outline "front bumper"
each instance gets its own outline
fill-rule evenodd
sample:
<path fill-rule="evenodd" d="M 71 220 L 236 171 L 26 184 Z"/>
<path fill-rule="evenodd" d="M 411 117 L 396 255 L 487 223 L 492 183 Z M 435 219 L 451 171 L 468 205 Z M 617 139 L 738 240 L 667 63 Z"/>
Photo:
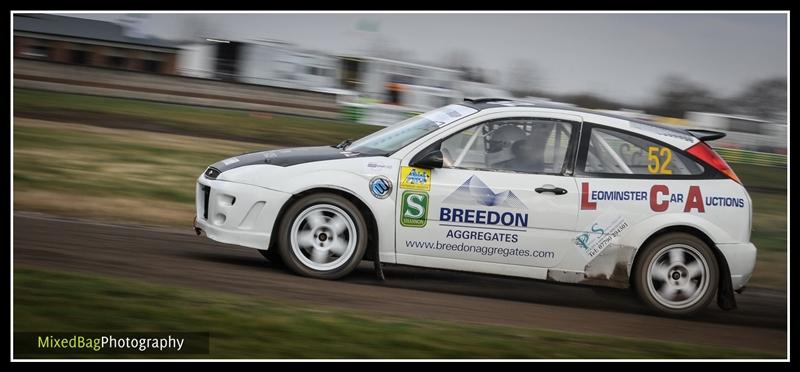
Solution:
<path fill-rule="evenodd" d="M 270 244 L 271 234 L 280 209 L 291 196 L 291 194 L 251 185 L 219 180 L 210 180 L 201 176 L 196 186 L 196 215 L 194 223 L 195 229 L 200 229 L 206 236 L 215 241 L 266 250 Z"/>
<path fill-rule="evenodd" d="M 755 267 L 757 250 L 755 246 L 751 243 L 738 243 L 736 244 L 717 244 L 717 246 L 725 257 L 729 267 L 731 275 L 732 286 L 734 290 L 738 290 L 746 285 L 751 277 Z"/>

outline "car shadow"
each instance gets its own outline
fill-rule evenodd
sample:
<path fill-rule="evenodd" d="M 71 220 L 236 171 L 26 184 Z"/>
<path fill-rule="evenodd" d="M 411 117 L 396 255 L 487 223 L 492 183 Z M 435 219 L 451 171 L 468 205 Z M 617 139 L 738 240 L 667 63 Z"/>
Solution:
<path fill-rule="evenodd" d="M 568 284 L 502 276 L 396 265 L 384 265 L 383 269 L 386 280 L 382 281 L 377 277 L 371 261 L 364 261 L 351 274 L 339 280 L 348 283 L 470 296 L 520 302 L 646 315 L 658 316 L 640 302 L 632 290 Z M 785 312 L 782 318 L 758 306 L 747 304 L 734 311 L 722 311 L 713 302 L 706 311 L 685 320 L 710 323 L 740 325 L 786 329 Z M 189 258 L 247 268 L 254 270 L 269 270 L 274 273 L 290 276 L 294 275 L 281 263 L 270 262 L 259 253 L 249 250 L 240 254 L 201 252 L 185 252 L 180 254 Z"/>
<path fill-rule="evenodd" d="M 280 266 L 265 259 L 256 252 L 255 256 L 232 255 L 223 253 L 197 252 L 182 252 L 177 255 L 184 257 L 210 262 L 218 263 L 262 269 L 265 268 L 280 268 Z"/>

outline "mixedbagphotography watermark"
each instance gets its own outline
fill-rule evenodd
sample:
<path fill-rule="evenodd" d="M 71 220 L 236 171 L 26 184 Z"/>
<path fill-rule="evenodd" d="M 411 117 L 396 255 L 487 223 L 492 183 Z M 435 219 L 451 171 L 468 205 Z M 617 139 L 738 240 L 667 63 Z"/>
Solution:
<path fill-rule="evenodd" d="M 14 332 L 14 353 L 18 355 L 23 354 L 142 354 L 209 354 L 209 342 L 210 334 L 206 332 Z"/>

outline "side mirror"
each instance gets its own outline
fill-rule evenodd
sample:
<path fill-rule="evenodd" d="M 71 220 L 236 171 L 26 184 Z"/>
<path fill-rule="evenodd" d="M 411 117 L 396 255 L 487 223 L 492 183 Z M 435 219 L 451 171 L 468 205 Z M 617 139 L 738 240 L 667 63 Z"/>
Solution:
<path fill-rule="evenodd" d="M 443 155 L 440 149 L 436 148 L 426 150 L 419 153 L 410 161 L 409 165 L 415 167 L 431 169 L 436 168 L 442 168 L 443 164 Z"/>

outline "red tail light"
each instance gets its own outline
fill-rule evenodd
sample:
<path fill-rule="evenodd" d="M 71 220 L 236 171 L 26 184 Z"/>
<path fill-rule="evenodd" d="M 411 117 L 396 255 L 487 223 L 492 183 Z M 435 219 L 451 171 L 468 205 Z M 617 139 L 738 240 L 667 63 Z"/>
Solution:
<path fill-rule="evenodd" d="M 740 180 L 724 159 L 719 156 L 713 149 L 704 142 L 701 141 L 687 150 L 688 153 L 696 157 L 724 174 L 733 180 L 741 184 Z"/>

